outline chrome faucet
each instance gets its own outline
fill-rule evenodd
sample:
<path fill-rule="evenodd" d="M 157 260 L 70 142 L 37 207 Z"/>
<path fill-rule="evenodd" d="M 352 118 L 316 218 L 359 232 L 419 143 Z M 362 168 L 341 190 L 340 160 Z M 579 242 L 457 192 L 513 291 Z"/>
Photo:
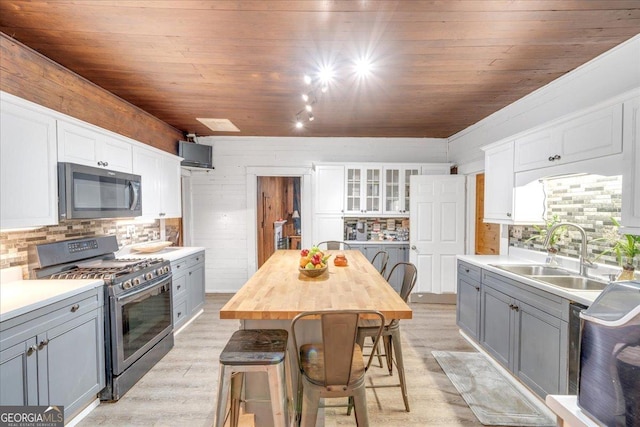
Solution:
<path fill-rule="evenodd" d="M 580 232 L 581 236 L 581 248 L 579 260 L 580 266 L 580 275 L 586 277 L 588 276 L 588 268 L 597 268 L 597 266 L 588 260 L 587 249 L 587 236 L 584 228 L 577 224 L 566 222 L 555 223 L 548 231 L 543 245 L 546 249 L 548 247 L 551 237 L 557 228 L 564 226 L 570 226 L 576 228 Z"/>

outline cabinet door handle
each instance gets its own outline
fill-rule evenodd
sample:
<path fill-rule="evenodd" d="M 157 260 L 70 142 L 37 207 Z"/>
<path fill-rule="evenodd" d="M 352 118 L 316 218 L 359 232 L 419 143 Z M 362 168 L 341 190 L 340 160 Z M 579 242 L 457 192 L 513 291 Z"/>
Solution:
<path fill-rule="evenodd" d="M 475 289 L 479 292 L 480 291 L 480 287 L 479 286 L 475 286 Z"/>
<path fill-rule="evenodd" d="M 512 214 L 513 213 L 507 212 L 506 215 L 507 217 L 511 218 Z"/>
<path fill-rule="evenodd" d="M 48 338 L 40 342 L 38 346 L 38 350 L 42 350 L 49 342 Z"/>
<path fill-rule="evenodd" d="M 178 312 L 177 316 L 180 317 L 181 317 L 182 313 L 180 312 Z"/>
<path fill-rule="evenodd" d="M 197 256 L 196 261 L 199 261 L 199 257 L 198 258 Z"/>
<path fill-rule="evenodd" d="M 192 275 L 192 272 L 189 272 L 189 275 Z"/>
<path fill-rule="evenodd" d="M 515 306 L 514 304 L 513 308 L 517 313 L 519 310 L 519 308 L 516 304 Z"/>
<path fill-rule="evenodd" d="M 182 266 L 179 265 L 177 265 L 176 268 L 178 269 Z"/>
<path fill-rule="evenodd" d="M 79 304 L 75 304 L 71 307 L 70 311 L 73 312 L 75 312 L 79 310 L 80 306 Z"/>
<path fill-rule="evenodd" d="M 181 287 L 181 285 L 178 285 L 177 288 L 178 291 Z"/>
<path fill-rule="evenodd" d="M 26 354 L 27 356 L 31 356 L 33 353 L 37 351 L 37 349 L 38 349 L 36 345 L 32 345 L 34 346 L 31 346 L 27 349 Z"/>
<path fill-rule="evenodd" d="M 465 268 L 465 272 L 468 273 L 471 271 L 467 268 Z"/>
<path fill-rule="evenodd" d="M 553 160 L 554 162 L 554 156 L 549 156 L 548 160 L 552 162 Z"/>

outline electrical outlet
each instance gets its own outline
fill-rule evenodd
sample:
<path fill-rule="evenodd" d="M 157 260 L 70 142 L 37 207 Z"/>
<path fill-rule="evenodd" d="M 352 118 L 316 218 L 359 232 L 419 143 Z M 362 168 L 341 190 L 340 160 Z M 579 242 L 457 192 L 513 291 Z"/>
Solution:
<path fill-rule="evenodd" d="M 524 227 L 520 226 L 513 226 L 512 229 L 512 237 L 520 239 L 521 237 L 522 239 L 523 231 Z"/>

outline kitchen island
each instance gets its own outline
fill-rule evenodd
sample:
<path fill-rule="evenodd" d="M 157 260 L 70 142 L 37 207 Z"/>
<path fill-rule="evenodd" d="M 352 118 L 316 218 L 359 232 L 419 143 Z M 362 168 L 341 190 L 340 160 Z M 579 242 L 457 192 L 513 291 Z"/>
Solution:
<path fill-rule="evenodd" d="M 300 255 L 298 250 L 278 250 L 267 261 L 228 302 L 220 311 L 220 319 L 238 319 L 242 329 L 257 329 L 274 328 L 290 330 L 291 320 L 298 314 L 305 311 L 320 310 L 379 310 L 388 319 L 411 319 L 413 312 L 359 250 L 325 251 L 333 256 L 328 260 L 328 271 L 316 278 L 309 278 L 298 271 Z M 272 422 L 268 390 L 266 379 L 250 374 L 246 379 L 246 411 L 256 414 L 256 425 L 269 426 Z M 320 339 L 317 322 L 309 322 L 298 341 L 305 343 Z M 348 260 L 348 267 L 336 267 L 333 263 L 333 257 L 337 252 L 343 252 Z M 296 361 L 290 356 L 289 363 L 294 397 L 297 383 Z M 289 338 L 289 355 L 293 356 L 297 353 Z"/>

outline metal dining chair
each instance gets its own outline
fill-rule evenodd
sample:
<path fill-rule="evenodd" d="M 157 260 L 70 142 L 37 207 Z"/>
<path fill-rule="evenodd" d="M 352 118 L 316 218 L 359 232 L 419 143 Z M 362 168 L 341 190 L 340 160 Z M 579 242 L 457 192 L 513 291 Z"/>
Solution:
<path fill-rule="evenodd" d="M 371 262 L 376 268 L 380 273 L 380 274 L 384 276 L 388 262 L 389 258 L 389 254 L 385 251 L 378 251 L 373 257 Z"/>
<path fill-rule="evenodd" d="M 395 353 L 395 361 L 398 372 L 399 380 L 399 384 L 395 385 L 401 388 L 403 398 L 406 411 L 410 413 L 410 408 L 408 399 L 401 344 L 401 339 L 399 323 L 399 319 L 391 319 L 384 327 L 382 331 L 382 341 L 384 345 L 384 354 L 379 354 L 378 345 L 374 343 L 371 356 L 377 354 L 386 358 L 387 366 L 390 375 L 392 376 Z M 417 269 L 414 264 L 407 262 L 398 262 L 392 269 L 387 278 L 388 282 L 394 274 L 403 274 L 402 286 L 399 293 L 402 298 L 406 303 L 417 281 Z M 367 319 L 359 321 L 357 342 L 362 347 L 366 337 L 375 335 L 379 325 L 373 321 Z M 377 386 L 368 386 L 374 388 Z"/>
<path fill-rule="evenodd" d="M 368 419 L 365 386 L 365 373 L 371 365 L 372 355 L 368 358 L 366 365 L 362 353 L 362 347 L 356 343 L 359 322 L 364 320 L 363 315 L 373 320 L 379 326 L 370 328 L 377 346 L 385 323 L 384 316 L 377 310 L 329 310 L 304 312 L 294 318 L 291 325 L 291 331 L 297 355 L 299 372 L 297 408 L 300 412 L 301 427 L 315 426 L 321 398 L 330 398 L 349 397 L 354 406 L 357 426 L 369 426 Z M 299 345 L 298 338 L 302 333 L 299 322 L 307 322 L 319 318 L 322 341 Z"/>
<path fill-rule="evenodd" d="M 337 241 L 331 240 L 333 241 L 324 241 L 319 243 L 314 246 L 316 246 L 320 249 L 331 250 L 350 250 L 352 249 L 350 245 L 346 242 L 341 241 Z"/>

